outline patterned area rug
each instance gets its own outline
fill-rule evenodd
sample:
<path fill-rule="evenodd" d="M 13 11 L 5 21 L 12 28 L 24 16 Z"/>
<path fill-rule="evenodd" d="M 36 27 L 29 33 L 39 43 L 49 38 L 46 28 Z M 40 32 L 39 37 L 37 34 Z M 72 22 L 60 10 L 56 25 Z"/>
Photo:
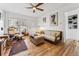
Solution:
<path fill-rule="evenodd" d="M 27 50 L 26 44 L 25 44 L 24 40 L 19 40 L 21 41 L 16 41 L 11 50 L 9 56 L 11 56 L 20 52 L 21 52 L 25 50 Z"/>

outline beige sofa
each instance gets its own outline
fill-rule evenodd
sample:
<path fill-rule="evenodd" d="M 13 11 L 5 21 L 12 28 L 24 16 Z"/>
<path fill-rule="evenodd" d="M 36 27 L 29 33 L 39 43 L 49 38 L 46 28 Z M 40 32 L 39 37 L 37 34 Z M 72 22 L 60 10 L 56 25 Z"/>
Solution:
<path fill-rule="evenodd" d="M 46 32 L 45 30 L 45 35 L 44 36 L 45 40 L 46 40 L 55 44 L 56 44 L 62 41 L 62 31 L 58 31 L 48 30 Z"/>
<path fill-rule="evenodd" d="M 35 44 L 36 45 L 38 45 L 45 42 L 43 41 L 45 40 L 52 43 L 56 44 L 62 41 L 62 31 L 58 31 L 50 30 L 47 30 L 43 31 L 37 32 L 32 36 L 31 37 L 31 42 Z"/>

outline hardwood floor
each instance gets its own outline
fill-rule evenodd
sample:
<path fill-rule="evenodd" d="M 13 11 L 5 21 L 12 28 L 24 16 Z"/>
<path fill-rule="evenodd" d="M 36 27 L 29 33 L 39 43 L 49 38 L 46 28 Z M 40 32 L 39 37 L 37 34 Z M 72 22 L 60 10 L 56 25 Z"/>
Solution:
<path fill-rule="evenodd" d="M 79 47 L 76 41 L 68 41 L 64 43 L 61 43 L 57 45 L 52 44 L 46 41 L 45 42 L 45 43 L 39 46 L 35 46 L 32 42 L 31 44 L 29 37 L 24 37 L 27 39 L 24 40 L 26 44 L 28 49 L 27 50 L 14 55 L 12 56 L 78 56 L 79 54 L 79 49 L 78 51 Z"/>
<path fill-rule="evenodd" d="M 16 57 L 16 55 L 29 56 L 78 56 L 79 55 L 78 50 L 78 46 L 76 45 L 76 41 L 70 41 L 65 43 L 61 43 L 57 45 L 55 45 L 45 41 L 45 43 L 39 46 L 35 46 L 34 44 L 30 42 L 30 41 L 28 37 L 25 41 L 28 48 L 29 49 L 25 51 L 15 55 Z"/>

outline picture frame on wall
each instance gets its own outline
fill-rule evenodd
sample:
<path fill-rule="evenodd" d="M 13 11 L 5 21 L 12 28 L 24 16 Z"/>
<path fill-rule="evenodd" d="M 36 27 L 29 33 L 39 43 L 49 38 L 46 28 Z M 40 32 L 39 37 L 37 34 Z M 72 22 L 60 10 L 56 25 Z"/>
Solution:
<path fill-rule="evenodd" d="M 54 25 L 58 25 L 58 12 L 55 13 L 51 15 L 50 16 L 50 24 Z"/>
<path fill-rule="evenodd" d="M 78 15 L 79 14 L 76 14 L 68 16 L 68 25 L 69 29 L 77 29 L 78 25 L 77 23 Z"/>
<path fill-rule="evenodd" d="M 46 17 L 43 17 L 43 22 L 46 23 Z"/>

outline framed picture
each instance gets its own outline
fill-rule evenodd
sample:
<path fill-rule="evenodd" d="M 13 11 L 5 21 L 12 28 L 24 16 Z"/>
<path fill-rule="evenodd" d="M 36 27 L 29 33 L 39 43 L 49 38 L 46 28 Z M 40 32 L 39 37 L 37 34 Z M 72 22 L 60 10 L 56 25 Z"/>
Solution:
<path fill-rule="evenodd" d="M 46 23 L 46 17 L 43 17 L 43 22 Z"/>
<path fill-rule="evenodd" d="M 78 25 L 77 23 L 78 15 L 79 14 L 76 14 L 68 16 L 68 25 L 69 29 L 77 29 Z"/>
<path fill-rule="evenodd" d="M 58 12 L 55 13 L 51 15 L 50 16 L 50 24 L 57 25 L 58 25 Z"/>

